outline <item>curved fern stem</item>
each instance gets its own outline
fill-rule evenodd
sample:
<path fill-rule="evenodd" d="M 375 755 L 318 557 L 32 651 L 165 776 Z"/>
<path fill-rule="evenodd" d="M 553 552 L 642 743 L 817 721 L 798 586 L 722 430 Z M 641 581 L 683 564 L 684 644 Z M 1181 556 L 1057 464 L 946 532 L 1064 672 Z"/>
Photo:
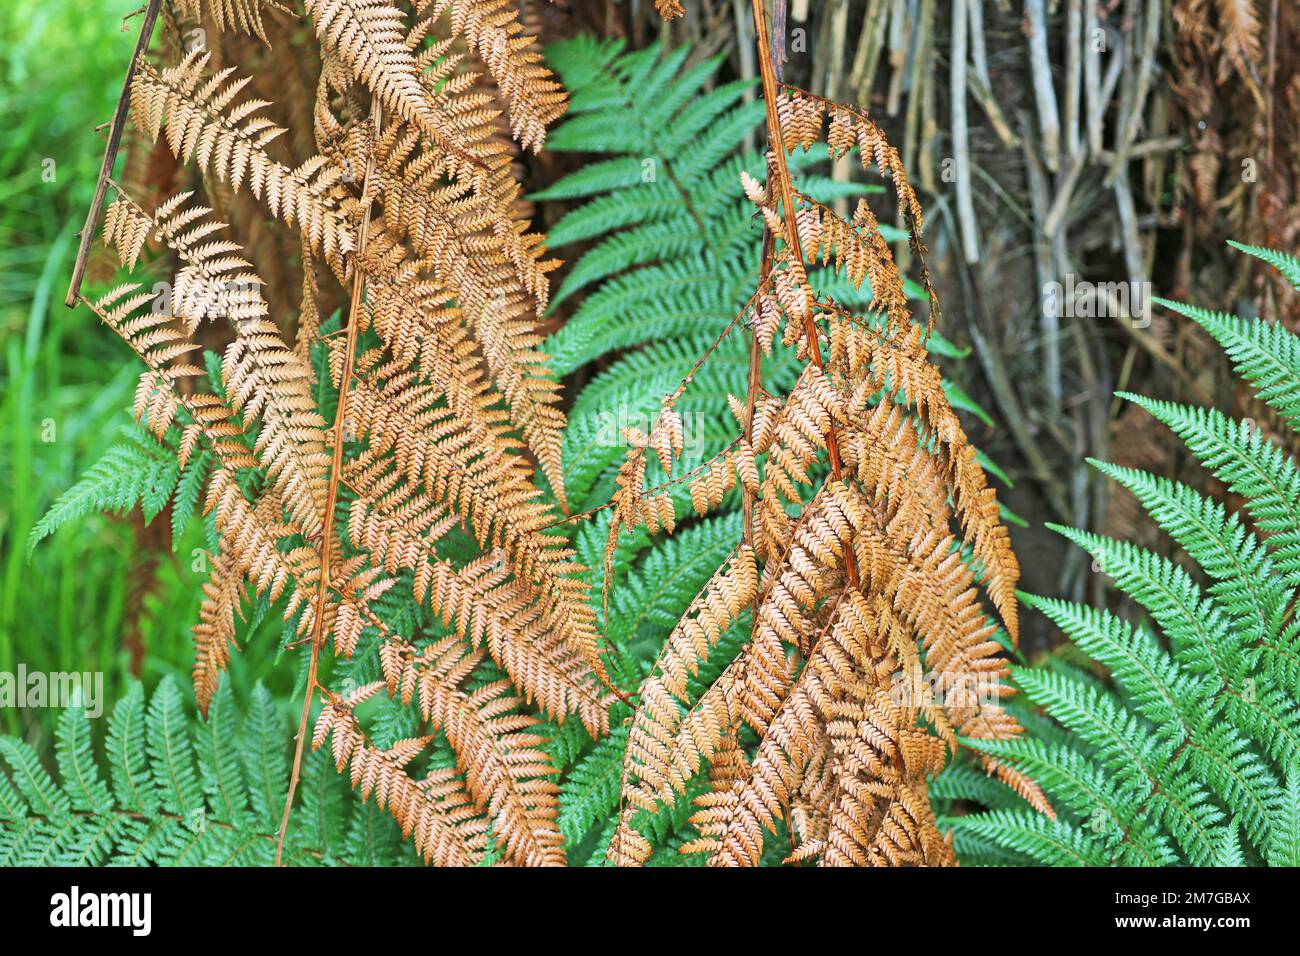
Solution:
<path fill-rule="evenodd" d="M 374 141 L 368 159 L 361 193 L 362 219 L 357 239 L 344 366 L 341 375 L 333 432 L 332 461 L 324 514 L 320 550 L 320 568 L 308 672 L 288 791 L 277 841 L 275 866 L 282 866 L 282 854 L 297 785 L 299 780 L 324 631 L 325 612 L 329 593 L 335 517 L 342 471 L 345 436 L 345 419 L 350 388 L 355 369 L 355 355 L 365 281 L 360 265 L 364 256 L 371 215 L 371 185 L 375 167 L 376 148 L 382 122 L 382 107 L 376 94 L 371 101 Z"/>
<path fill-rule="evenodd" d="M 766 112 L 768 133 L 774 160 L 771 165 L 780 193 L 787 238 L 801 274 L 806 274 L 806 264 L 799 233 L 792 183 L 787 163 L 784 137 L 777 109 L 777 84 L 765 8 L 763 0 L 752 0 L 752 5 Z M 805 301 L 801 319 L 810 359 L 818 370 L 825 368 L 811 301 Z M 842 462 L 836 430 L 833 423 L 825 441 L 832 475 L 838 482 L 842 475 Z M 845 554 L 845 569 L 850 586 L 857 588 L 859 581 L 855 552 L 850 549 Z M 765 263 L 771 260 L 765 254 Z"/>

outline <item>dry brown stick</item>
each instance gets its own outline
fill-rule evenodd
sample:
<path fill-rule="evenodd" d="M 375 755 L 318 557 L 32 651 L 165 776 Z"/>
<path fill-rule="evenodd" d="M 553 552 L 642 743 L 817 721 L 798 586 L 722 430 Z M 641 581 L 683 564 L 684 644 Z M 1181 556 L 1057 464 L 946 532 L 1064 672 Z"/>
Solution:
<path fill-rule="evenodd" d="M 162 0 L 149 0 L 143 19 L 139 36 L 126 72 L 97 179 L 95 191 L 80 237 L 80 242 L 64 306 L 71 308 L 76 306 L 87 263 L 90 248 L 97 230 L 108 181 L 116 160 L 128 113 L 131 86 L 140 59 L 148 47 Z"/>
<path fill-rule="evenodd" d="M 952 0 L 952 37 L 949 58 L 949 83 L 952 139 L 956 182 L 956 210 L 965 260 L 972 264 L 980 260 L 979 240 L 972 193 L 966 103 L 967 15 L 967 0 Z"/>
<path fill-rule="evenodd" d="M 1079 178 L 1082 173 L 1086 163 L 1087 154 L 1086 150 L 1081 149 L 1070 157 L 1069 164 L 1058 177 L 1056 193 L 1043 221 L 1043 231 L 1048 238 L 1056 237 L 1062 225 Z"/>
<path fill-rule="evenodd" d="M 937 84 L 927 81 L 923 86 L 920 149 L 918 156 L 918 173 L 923 188 L 931 194 L 937 191 L 934 156 L 940 133 L 937 118 Z M 929 55 L 932 60 L 934 45 L 932 29 Z M 933 19 L 933 9 L 931 9 L 931 19 Z"/>
<path fill-rule="evenodd" d="M 1265 138 L 1266 148 L 1265 159 L 1267 167 L 1272 168 L 1274 161 L 1274 95 L 1276 88 L 1277 44 L 1279 29 L 1279 0 L 1271 0 L 1269 19 L 1269 27 L 1266 60 L 1266 71 Z"/>
<path fill-rule="evenodd" d="M 1105 104 L 1101 94 L 1101 50 L 1104 45 L 1105 33 L 1097 17 L 1097 0 L 1084 0 L 1084 41 L 1083 60 L 1086 122 L 1089 148 L 1093 155 L 1099 155 L 1103 145 L 1103 121 Z"/>
<path fill-rule="evenodd" d="M 1108 407 L 1108 418 L 1113 419 L 1117 418 L 1125 400 L 1117 393 L 1128 391 L 1133 368 L 1137 357 L 1139 347 L 1136 342 L 1130 342 L 1126 350 L 1121 365 L 1119 376 L 1116 382 L 1115 393 Z"/>
<path fill-rule="evenodd" d="M 898 115 L 903 86 L 904 70 L 910 37 L 906 28 L 906 0 L 892 0 L 891 17 L 888 35 L 890 52 L 889 59 L 891 70 L 890 83 L 887 97 L 886 110 L 891 115 Z"/>
<path fill-rule="evenodd" d="M 1139 25 L 1139 0 L 1123 0 L 1123 11 L 1121 17 L 1119 31 L 1126 41 L 1110 66 L 1119 66 L 1118 87 L 1114 125 L 1116 146 L 1120 146 L 1123 132 L 1129 125 L 1130 112 L 1134 109 L 1133 96 L 1136 88 L 1134 58 Z M 1104 102 L 1111 103 L 1112 90 L 1103 90 Z M 1106 181 L 1108 187 L 1113 181 L 1108 177 Z"/>
<path fill-rule="evenodd" d="M 984 111 L 994 131 L 1006 148 L 1014 148 L 1019 145 L 1019 139 L 1011 129 L 996 98 L 992 93 L 992 84 L 988 68 L 983 16 L 983 0 L 968 0 L 968 14 L 971 62 L 975 72 L 967 80 L 970 91 Z"/>
<path fill-rule="evenodd" d="M 1162 0 L 1147 0 L 1143 26 L 1142 46 L 1138 54 L 1138 71 L 1128 103 L 1128 113 L 1118 132 L 1115 152 L 1105 180 L 1105 186 L 1112 186 L 1118 177 L 1122 165 L 1128 161 L 1130 148 L 1136 137 L 1144 115 L 1144 108 L 1152 78 L 1162 10 Z"/>
<path fill-rule="evenodd" d="M 924 151 L 929 141 L 926 134 L 917 132 L 924 125 L 928 101 L 933 95 L 934 83 L 930 67 L 934 42 L 933 31 L 935 0 L 920 0 L 918 19 L 913 31 L 915 48 L 908 82 L 909 94 L 905 122 L 902 152 L 904 168 L 910 172 L 920 168 L 922 188 L 933 191 L 937 185 L 929 174 L 931 157 Z M 906 273 L 911 267 L 911 252 L 906 246 L 896 252 L 896 264 L 901 273 Z M 894 224 L 901 229 L 908 229 L 905 210 L 899 209 Z M 918 161 L 918 145 L 921 151 Z"/>
<path fill-rule="evenodd" d="M 1122 76 L 1127 56 L 1127 44 L 1121 35 L 1116 38 L 1117 47 L 1110 57 L 1102 84 L 1099 98 L 1103 115 L 1107 105 L 1111 101 Z"/>
<path fill-rule="evenodd" d="M 1020 145 L 1020 139 L 1012 130 L 989 86 L 976 72 L 967 75 L 967 90 L 975 100 L 979 104 L 995 133 L 1005 148 L 1014 149 Z"/>
<path fill-rule="evenodd" d="M 1148 316 L 1134 316 L 1115 299 L 1113 290 L 1106 289 L 1109 303 L 1107 311 L 1124 331 L 1153 358 L 1173 372 L 1201 404 L 1213 404 L 1209 397 L 1182 363 L 1169 353 L 1152 333 L 1131 320 Z M 1113 187 L 1119 213 L 1126 268 L 1131 288 L 1141 287 L 1146 282 L 1144 249 L 1138 231 L 1136 210 L 1126 169 L 1122 167 Z"/>
<path fill-rule="evenodd" d="M 1081 142 L 1079 123 L 1081 99 L 1082 64 L 1081 60 L 1082 30 L 1082 5 L 1085 0 L 1067 0 L 1065 47 L 1064 128 L 1066 155 L 1073 157 L 1079 153 Z"/>
<path fill-rule="evenodd" d="M 1146 128 L 1147 135 L 1152 137 L 1142 144 L 1133 144 L 1129 154 L 1131 160 L 1138 160 L 1137 145 L 1149 145 L 1162 139 L 1168 139 L 1171 128 L 1170 105 L 1171 93 L 1169 87 L 1156 84 L 1153 88 Z M 1167 169 L 1170 157 L 1158 150 L 1153 153 L 1141 156 L 1141 176 L 1144 195 L 1157 198 L 1152 211 L 1157 218 L 1161 217 L 1161 206 L 1159 199 L 1165 192 L 1164 186 L 1167 182 Z M 1148 261 L 1147 274 L 1154 273 L 1154 261 Z M 1150 250 L 1155 253 L 1155 243 L 1150 243 Z"/>
<path fill-rule="evenodd" d="M 885 39 L 889 8 L 888 0 L 867 0 L 867 7 L 858 41 L 849 81 L 852 93 L 859 103 L 868 105 Z"/>
<path fill-rule="evenodd" d="M 1172 135 L 1153 139 L 1132 145 L 1129 150 L 1129 159 L 1135 159 L 1142 158 L 1179 149 L 1186 142 L 1182 136 Z M 1115 155 L 1111 150 L 1103 150 L 1099 155 L 1100 159 L 1107 162 L 1112 161 Z"/>
<path fill-rule="evenodd" d="M 925 87 L 930 84 L 930 59 L 929 52 L 932 45 L 932 32 L 934 0 L 921 0 L 918 16 L 913 32 L 916 51 L 912 61 L 908 80 L 909 94 L 905 120 L 903 148 L 903 167 L 910 172 L 914 170 L 919 137 L 917 133 L 920 122 Z"/>
<path fill-rule="evenodd" d="M 1053 300 L 1049 309 L 1048 286 L 1057 279 L 1050 249 L 1052 235 L 1046 225 L 1051 205 L 1046 174 L 1029 143 L 1028 129 L 1026 129 L 1024 152 L 1031 210 L 1035 227 L 1032 237 L 1032 245 L 1040 304 L 1040 326 L 1043 339 L 1044 359 L 1044 379 L 1054 414 L 1059 406 L 1062 393 L 1060 343 L 1060 329 L 1059 302 Z"/>
<path fill-rule="evenodd" d="M 1025 7 L 1028 34 L 1029 60 L 1037 110 L 1044 162 L 1053 173 L 1059 169 L 1060 140 L 1060 123 L 1055 91 L 1052 82 L 1047 39 L 1047 27 L 1044 0 L 1026 0 Z"/>
<path fill-rule="evenodd" d="M 1010 376 L 997 349 L 991 347 L 980 329 L 980 323 L 977 319 L 968 326 L 976 353 L 985 372 L 995 399 L 1016 443 L 1025 457 L 1031 476 L 1041 487 L 1044 497 L 1058 518 L 1067 523 L 1073 522 L 1069 501 L 1032 432 Z M 970 268 L 961 263 L 959 267 L 978 314 L 983 312 L 982 296 L 973 291 L 974 279 L 967 274 Z"/>
<path fill-rule="evenodd" d="M 752 0 L 752 4 L 759 63 L 762 78 L 770 149 L 774 155 L 774 169 L 781 198 L 789 247 L 802 273 L 806 276 L 806 264 L 799 233 L 792 185 L 788 168 L 783 132 L 777 108 L 778 83 L 773 63 L 764 0 Z M 811 301 L 805 303 L 801 318 L 810 359 L 820 371 L 824 366 Z M 827 436 L 827 447 L 833 478 L 841 479 L 842 466 L 838 440 L 833 424 Z M 855 560 L 850 551 L 845 563 L 849 583 L 855 588 L 858 583 L 858 571 Z"/>
<path fill-rule="evenodd" d="M 828 8 L 822 15 L 826 28 L 829 53 L 826 58 L 823 88 L 826 95 L 833 99 L 839 99 L 843 93 L 845 41 L 848 28 L 849 0 L 824 0 Z"/>
<path fill-rule="evenodd" d="M 969 0 L 968 5 L 967 18 L 969 26 L 969 36 L 971 63 L 977 76 L 987 83 L 990 77 L 987 58 L 987 50 L 984 34 L 983 0 Z"/>
<path fill-rule="evenodd" d="M 849 5 L 848 0 L 829 0 L 830 8 L 823 16 L 827 26 L 826 31 L 830 53 L 826 66 L 823 90 L 828 97 L 838 100 L 845 92 L 844 60 L 845 46 L 843 38 L 847 36 Z M 836 182 L 850 182 L 855 159 L 846 152 L 832 160 L 831 177 Z M 832 206 L 841 219 L 850 217 L 850 201 L 848 195 L 835 197 Z"/>
<path fill-rule="evenodd" d="M 732 0 L 736 29 L 736 38 L 739 55 L 739 67 L 741 78 L 746 81 L 752 80 L 756 73 L 752 41 L 747 32 L 751 29 L 751 19 L 745 7 L 745 0 Z M 756 139 L 754 131 L 750 129 L 745 133 L 744 148 L 747 154 L 756 149 Z M 752 88 L 747 87 L 743 94 L 743 101 L 747 104 L 752 102 L 755 94 Z"/>
<path fill-rule="evenodd" d="M 331 558 L 335 545 L 333 538 L 336 507 L 341 482 L 346 428 L 345 424 L 350 388 L 354 374 L 356 346 L 361 320 L 364 278 L 360 263 L 364 255 L 372 208 L 371 186 L 376 163 L 377 142 L 382 124 L 382 107 L 376 95 L 371 102 L 374 141 L 371 145 L 361 192 L 362 215 L 353 262 L 352 288 L 344 365 L 341 373 L 337 408 L 335 414 L 331 470 L 325 505 L 320 550 L 320 569 L 313 622 L 308 676 L 287 796 L 277 843 L 275 865 L 280 867 L 296 788 L 299 780 L 321 648 L 324 641 L 324 620 L 330 585 Z"/>
<path fill-rule="evenodd" d="M 1126 169 L 1122 164 L 1112 185 L 1119 213 L 1120 233 L 1129 283 L 1141 283 L 1145 278 L 1145 259 L 1137 223 L 1137 215 Z"/>

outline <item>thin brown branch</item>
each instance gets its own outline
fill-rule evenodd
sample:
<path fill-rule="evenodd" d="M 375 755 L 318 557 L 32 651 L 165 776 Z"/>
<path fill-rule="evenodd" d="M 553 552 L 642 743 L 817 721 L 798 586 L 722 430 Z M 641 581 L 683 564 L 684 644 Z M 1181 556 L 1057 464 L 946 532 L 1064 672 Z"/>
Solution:
<path fill-rule="evenodd" d="M 330 584 L 331 558 L 334 548 L 334 522 L 341 478 L 348 398 L 355 367 L 355 357 L 364 289 L 364 274 L 359 266 L 364 256 L 372 209 L 371 185 L 375 169 L 376 145 L 371 145 L 361 192 L 362 215 L 353 262 L 352 288 L 344 366 L 341 373 L 338 402 L 333 425 L 332 461 L 323 522 L 320 551 L 320 573 L 316 598 L 308 677 L 295 747 L 291 776 L 278 838 L 275 865 L 280 866 L 296 789 L 299 780 L 321 648 L 324 640 L 324 619 Z M 382 120 L 382 112 L 379 98 L 374 96 L 371 106 L 374 139 L 378 141 Z"/>
<path fill-rule="evenodd" d="M 162 0 L 149 0 L 136 44 L 124 78 L 122 91 L 119 97 L 97 179 L 95 192 L 81 233 L 78 251 L 64 304 L 69 308 L 75 307 L 83 280 L 91 245 L 99 224 L 108 179 L 113 170 L 127 118 L 131 86 L 140 59 L 148 47 Z"/>
<path fill-rule="evenodd" d="M 778 88 L 765 9 L 764 0 L 752 0 L 756 36 L 765 101 L 770 148 L 774 155 L 773 168 L 781 198 L 786 231 L 791 253 L 799 264 L 802 273 L 806 276 L 806 263 L 799 234 L 792 183 L 788 167 L 783 132 L 776 104 Z M 824 366 L 811 299 L 805 305 L 801 319 L 810 360 L 820 371 Z M 838 439 L 833 426 L 827 436 L 827 446 L 832 473 L 836 480 L 840 480 L 842 468 Z M 858 581 L 858 571 L 854 557 L 850 552 L 846 564 L 850 583 L 856 588 Z"/>

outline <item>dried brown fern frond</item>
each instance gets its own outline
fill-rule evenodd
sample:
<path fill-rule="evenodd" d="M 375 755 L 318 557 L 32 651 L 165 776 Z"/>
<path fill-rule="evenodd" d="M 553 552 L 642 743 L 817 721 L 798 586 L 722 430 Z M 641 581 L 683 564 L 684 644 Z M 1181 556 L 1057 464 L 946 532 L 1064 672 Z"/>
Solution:
<path fill-rule="evenodd" d="M 746 494 L 745 539 L 687 611 L 640 690 L 623 765 L 622 811 L 607 857 L 618 865 L 644 865 L 652 846 L 640 830 L 644 818 L 683 797 L 692 778 L 709 768 L 709 788 L 692 819 L 702 834 L 682 851 L 708 853 L 710 865 L 757 865 L 780 822 L 790 835 L 793 861 L 835 865 L 955 864 L 956 858 L 929 805 L 928 782 L 956 752 L 959 736 L 1004 739 L 1021 730 L 1000 705 L 1006 662 L 987 598 L 1013 642 L 1017 633 L 1017 566 L 997 503 L 925 348 L 929 325 L 913 321 L 897 264 L 865 202 L 847 220 L 794 188 L 785 155 L 824 138 L 835 158 L 855 148 L 862 164 L 890 178 L 936 321 L 939 310 L 924 267 L 921 209 L 898 154 L 875 123 L 860 111 L 778 84 L 762 0 L 753 2 L 771 146 L 766 184 L 743 175 L 741 185 L 767 226 L 760 285 L 741 317 L 753 330 L 757 363 L 779 335 L 807 364 L 787 394 L 770 394 L 754 383 L 746 400 L 732 400 L 741 435 L 691 488 L 696 509 L 707 509 L 736 474 Z M 672 395 L 648 434 L 628 435 L 632 447 L 619 474 L 609 550 L 616 548 L 620 529 L 637 524 L 672 529 L 671 499 L 644 479 L 651 456 L 668 475 L 681 449 Z M 856 286 L 870 283 L 872 310 L 860 316 L 811 287 L 806 266 L 815 258 L 832 265 Z M 693 695 L 687 680 L 749 604 L 752 627 L 738 654 L 707 687 Z M 1033 782 L 992 761 L 985 766 L 1051 813 Z"/>
<path fill-rule="evenodd" d="M 218 539 L 195 632 L 195 695 L 205 709 L 239 638 L 246 602 L 261 599 L 283 614 L 286 645 L 309 657 L 304 729 L 317 692 L 325 702 L 314 735 L 363 793 L 385 806 L 430 862 L 471 865 L 489 858 L 530 865 L 563 863 L 555 774 L 535 712 L 555 721 L 576 716 L 594 736 L 608 730 L 609 695 L 587 588 L 565 539 L 545 532 L 563 498 L 556 382 L 538 351 L 537 315 L 549 296 L 544 240 L 527 222 L 512 166 L 517 146 L 536 149 L 565 100 L 512 9 L 495 0 L 438 1 L 412 12 L 382 0 L 306 0 L 306 22 L 283 5 L 246 0 L 188 1 L 168 10 L 159 62 L 141 52 L 119 110 L 180 162 L 192 186 L 161 202 L 132 195 L 105 176 L 114 193 L 102 235 L 128 271 L 161 269 L 169 281 L 151 291 L 125 283 L 89 304 L 145 362 L 135 412 L 159 437 L 173 435 L 181 466 L 201 457 L 202 498 Z M 253 44 L 270 39 L 310 43 L 315 88 L 281 90 L 236 66 Z M 242 240 L 261 241 L 264 226 L 302 251 L 301 270 L 278 269 L 270 287 Z M 409 709 L 416 734 L 374 733 L 356 708 L 382 691 L 391 713 Z M 208 33 L 207 49 L 181 53 L 180 33 L 200 23 Z M 305 733 L 300 733 L 284 827 L 288 825 Z M 291 322 L 274 320 L 270 299 L 293 305 Z M 555 492 L 549 500 L 533 475 L 537 463 Z M 205 348 L 222 356 L 204 368 Z M 230 226 L 215 209 L 239 214 Z"/>
<path fill-rule="evenodd" d="M 1300 42 L 1300 11 L 1292 4 L 1255 0 L 1173 0 L 1169 8 L 1173 29 L 1169 42 L 1171 91 L 1192 145 L 1177 167 L 1176 211 L 1187 235 L 1187 245 L 1230 239 L 1271 248 L 1293 248 L 1300 237 L 1300 62 L 1293 53 Z M 1261 313 L 1277 316 L 1294 331 L 1300 321 L 1300 298 L 1278 274 L 1253 260 L 1241 264 L 1226 298 L 1262 294 Z M 1226 277 L 1200 269 L 1207 286 L 1220 293 Z M 1255 402 L 1242 410 L 1251 417 L 1263 417 L 1267 409 Z M 1190 273 L 1190 256 L 1180 274 Z M 1244 407 L 1249 403 L 1244 394 L 1238 398 Z M 1192 275 L 1184 280 L 1194 286 Z"/>

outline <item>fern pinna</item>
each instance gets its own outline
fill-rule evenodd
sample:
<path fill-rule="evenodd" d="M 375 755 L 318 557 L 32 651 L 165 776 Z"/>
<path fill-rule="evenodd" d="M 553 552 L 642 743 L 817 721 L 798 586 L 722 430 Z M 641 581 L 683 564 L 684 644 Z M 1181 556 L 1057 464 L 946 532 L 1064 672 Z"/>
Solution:
<path fill-rule="evenodd" d="M 638 343 L 637 334 L 586 316 L 611 315 L 659 287 L 678 306 L 673 333 L 697 335 L 705 349 L 668 388 L 647 425 L 623 428 L 625 450 L 606 485 L 613 496 L 600 521 L 604 544 L 601 604 L 611 633 L 657 613 L 654 600 L 680 583 L 652 581 L 620 606 L 621 542 L 677 528 L 679 498 L 702 516 L 740 496 L 738 521 L 691 525 L 692 549 L 718 548 L 712 570 L 653 660 L 649 674 L 614 666 L 616 676 L 638 679 L 634 706 L 623 726 L 584 756 L 567 780 L 563 822 L 590 852 L 624 866 L 663 861 L 678 850 L 725 866 L 790 860 L 863 865 L 955 862 L 930 809 L 927 784 L 956 748 L 958 735 L 999 740 L 1020 730 L 999 704 L 1003 648 L 979 598 L 981 582 L 1014 639 L 1016 567 L 995 499 L 926 351 L 928 326 L 912 322 L 901 275 L 869 205 L 861 200 L 851 222 L 793 184 L 788 157 L 825 138 L 827 156 L 856 152 L 891 178 L 921 262 L 920 211 L 896 153 L 865 114 L 775 83 L 761 4 L 755 4 L 768 134 L 775 147 L 765 163 L 767 187 L 740 162 L 729 169 L 768 231 L 760 250 L 728 200 L 716 199 L 701 232 L 674 245 L 670 235 L 699 213 L 691 188 L 689 134 L 673 151 L 662 149 L 654 186 L 673 200 L 657 206 L 630 196 L 600 196 L 572 214 L 591 234 L 621 223 L 632 228 L 601 243 L 576 266 L 574 285 L 600 282 L 553 341 L 560 356 Z M 569 141 L 591 149 L 605 136 L 601 105 L 627 98 L 632 87 L 662 90 L 664 119 L 682 104 L 669 80 L 681 63 L 636 53 L 620 62 L 598 49 L 595 61 L 573 61 L 570 74 L 595 73 Z M 731 353 L 733 421 L 718 453 L 689 458 L 683 407 L 696 386 L 716 387 L 709 364 Z M 571 195 L 617 187 L 642 166 L 623 155 L 568 188 Z M 676 119 L 720 114 L 739 91 L 719 89 L 699 110 L 686 104 Z M 701 170 L 719 166 L 726 137 L 741 138 L 747 124 L 739 120 L 700 157 Z M 1036 801 L 1039 793 L 1028 779 L 990 757 L 986 764 Z M 730 269 L 730 284 L 689 285 L 692 268 Z M 605 827 L 592 809 L 609 800 L 616 771 L 619 810 Z M 807 269 L 818 260 L 835 280 L 814 289 Z M 762 375 L 767 358 L 787 363 L 784 377 Z M 841 300 L 866 293 L 871 307 L 858 312 Z M 745 326 L 752 328 L 752 347 L 736 341 Z M 661 245 L 641 254 L 642 233 Z M 708 66 L 684 72 L 699 84 Z M 680 839 L 688 817 L 697 835 Z"/>
<path fill-rule="evenodd" d="M 390 812 L 425 860 L 447 864 L 564 862 L 553 772 L 534 713 L 606 731 L 609 701 L 586 584 L 564 537 L 547 529 L 564 504 L 557 383 L 538 350 L 537 313 L 547 305 L 549 269 L 542 236 L 529 229 L 511 166 L 516 145 L 536 150 L 566 101 L 513 10 L 494 0 L 431 0 L 401 7 L 379 0 L 306 0 L 300 15 L 276 5 L 185 2 L 165 9 L 160 53 L 137 63 L 128 106 L 146 152 L 154 138 L 188 168 L 193 188 L 159 201 L 112 180 L 103 238 L 129 270 L 175 275 L 159 288 L 130 281 L 86 302 L 145 362 L 134 411 L 159 447 L 175 454 L 148 492 L 149 510 L 176 490 L 178 512 L 201 496 L 215 544 L 195 637 L 194 689 L 207 712 L 249 606 L 277 609 L 285 620 L 285 646 L 297 650 L 306 698 L 280 838 L 284 840 L 314 696 L 325 700 L 313 737 L 362 793 Z M 314 96 L 258 96 L 276 74 L 242 76 L 236 62 L 270 43 L 283 43 L 315 67 Z M 301 254 L 301 295 L 264 284 L 253 264 L 268 235 L 291 235 Z M 222 351 L 213 376 L 199 359 L 206 345 Z M 207 49 L 182 41 L 201 25 Z M 60 516 L 82 507 L 65 500 Z"/>
<path fill-rule="evenodd" d="M 967 778 L 944 794 L 990 806 L 989 812 L 953 818 L 959 854 L 973 862 L 1032 862 L 1065 865 L 1300 865 L 1300 626 L 1293 615 L 1300 576 L 1300 468 L 1250 420 L 1235 421 L 1220 412 L 1121 392 L 1180 437 L 1196 459 L 1244 503 L 1238 512 L 1186 485 L 1131 468 L 1093 461 L 1097 470 L 1130 491 L 1196 567 L 1190 568 L 1132 544 L 1064 527 L 1055 530 L 1092 554 L 1099 569 L 1146 611 L 1150 621 L 1130 622 L 1112 613 L 1042 596 L 1026 599 L 1061 627 L 1079 649 L 1107 669 L 1113 688 L 1086 671 L 1063 665 L 1015 669 L 1015 682 L 1050 720 L 1035 719 L 1033 738 L 1011 742 L 972 741 L 970 745 L 1035 777 L 1062 813 L 1054 820 L 1034 814 L 1008 793 Z M 1162 306 L 1197 323 L 1223 347 L 1239 372 L 1290 429 L 1300 426 L 1300 339 L 1280 325 L 1158 299 Z M 1300 261 L 1269 249 L 1236 247 L 1273 265 L 1300 291 Z"/>

